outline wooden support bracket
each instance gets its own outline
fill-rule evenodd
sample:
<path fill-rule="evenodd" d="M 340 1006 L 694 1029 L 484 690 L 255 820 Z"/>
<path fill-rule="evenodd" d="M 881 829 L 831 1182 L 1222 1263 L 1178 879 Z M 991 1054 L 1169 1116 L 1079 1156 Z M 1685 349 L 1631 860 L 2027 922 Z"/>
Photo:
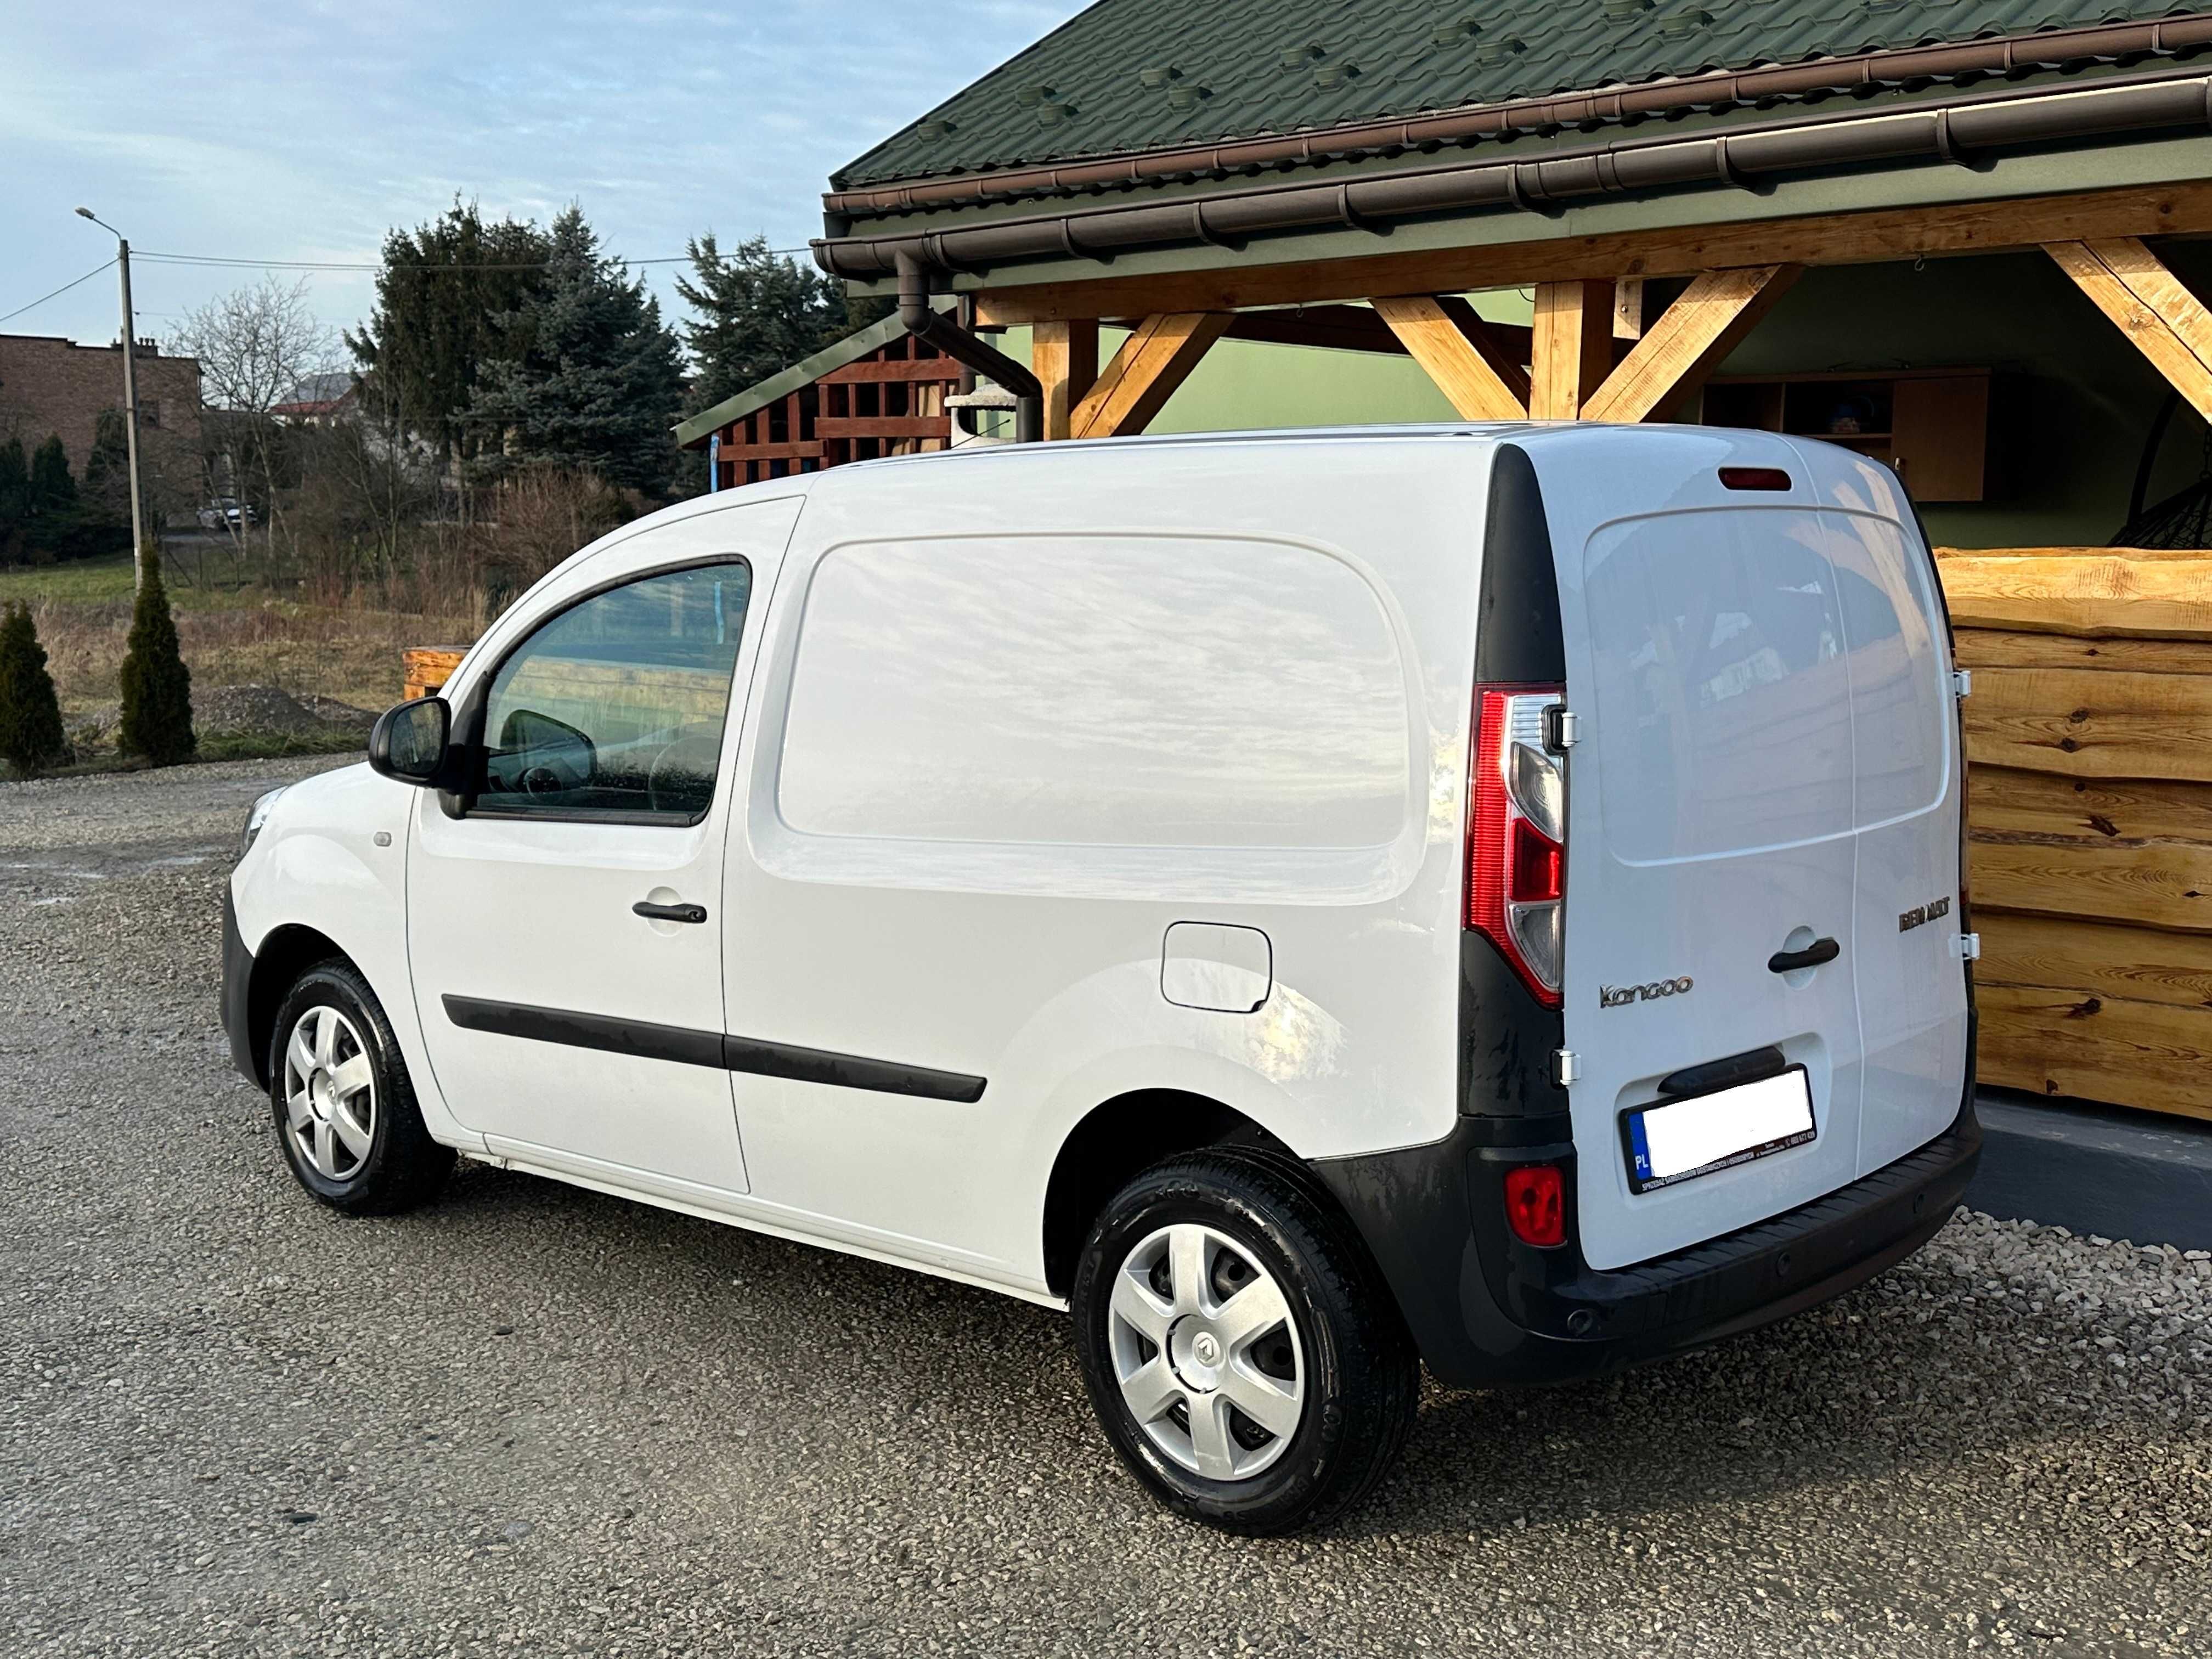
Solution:
<path fill-rule="evenodd" d="M 2203 418 L 2212 422 L 2212 314 L 2139 239 L 2127 237 L 2091 241 L 2046 243 L 2045 252 Z"/>
<path fill-rule="evenodd" d="M 1630 424 L 1650 418 L 1698 385 L 1795 283 L 1803 269 L 1795 264 L 1709 271 L 1698 276 L 1646 330 L 1628 355 L 1583 404 L 1581 418 Z"/>
<path fill-rule="evenodd" d="M 1577 419 L 1611 368 L 1614 296 L 1613 281 L 1602 279 L 1539 283 L 1535 291 L 1529 416 L 1541 421 Z"/>
<path fill-rule="evenodd" d="M 1182 313 L 1149 315 L 1123 343 L 1090 390 L 1073 404 L 1069 416 L 1069 435 L 1079 439 L 1140 434 L 1233 319 L 1228 313 Z"/>
<path fill-rule="evenodd" d="M 1073 409 L 1091 391 L 1098 376 L 1098 323 L 1095 319 L 1041 322 L 1033 330 L 1031 362 L 1043 392 L 1043 436 L 1047 441 L 1069 438 Z"/>
<path fill-rule="evenodd" d="M 1419 295 L 1375 298 L 1370 304 L 1463 418 L 1477 420 L 1518 420 L 1527 418 L 1529 378 L 1464 301 Z"/>

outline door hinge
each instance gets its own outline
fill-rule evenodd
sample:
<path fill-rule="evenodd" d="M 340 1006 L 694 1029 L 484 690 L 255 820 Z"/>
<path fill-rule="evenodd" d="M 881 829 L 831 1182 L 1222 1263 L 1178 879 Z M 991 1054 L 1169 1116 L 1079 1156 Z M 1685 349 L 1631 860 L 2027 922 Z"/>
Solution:
<path fill-rule="evenodd" d="M 1565 1087 L 1580 1079 L 1581 1073 L 1578 1055 L 1571 1049 L 1561 1048 L 1554 1051 L 1552 1059 L 1552 1080 L 1555 1085 Z"/>
<path fill-rule="evenodd" d="M 1952 676 L 1954 695 L 1957 698 L 1963 699 L 1972 696 L 1972 673 L 1970 670 L 1955 670 Z"/>
<path fill-rule="evenodd" d="M 1981 941 L 1978 932 L 1954 935 L 1951 944 L 1951 953 L 1954 959 L 1970 962 L 1979 960 L 1981 954 Z"/>
<path fill-rule="evenodd" d="M 1563 753 L 1571 749 L 1580 740 L 1580 720 L 1578 715 L 1561 704 L 1548 706 L 1546 714 L 1544 742 L 1547 749 L 1555 753 Z"/>

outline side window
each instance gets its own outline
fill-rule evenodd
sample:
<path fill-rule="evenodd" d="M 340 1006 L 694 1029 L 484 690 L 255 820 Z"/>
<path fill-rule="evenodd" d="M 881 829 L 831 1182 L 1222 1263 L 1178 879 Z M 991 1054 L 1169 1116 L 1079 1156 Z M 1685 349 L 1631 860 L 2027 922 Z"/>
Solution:
<path fill-rule="evenodd" d="M 492 680 L 485 713 L 483 775 L 472 809 L 501 814 L 688 823 L 703 816 L 712 801 L 737 653 L 749 599 L 750 568 L 734 561 L 647 576 L 583 600 L 546 622 L 506 659 Z"/>

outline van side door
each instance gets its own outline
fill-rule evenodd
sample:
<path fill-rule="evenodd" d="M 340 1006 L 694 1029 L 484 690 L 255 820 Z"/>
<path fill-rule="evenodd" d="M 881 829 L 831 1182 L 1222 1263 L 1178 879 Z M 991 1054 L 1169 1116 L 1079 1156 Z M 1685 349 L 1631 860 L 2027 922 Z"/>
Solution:
<path fill-rule="evenodd" d="M 434 1073 L 453 1114 L 498 1153 L 629 1182 L 641 1172 L 665 1187 L 743 1192 L 747 1182 L 722 1053 L 722 861 L 743 696 L 758 628 L 762 552 L 770 573 L 799 506 L 793 501 L 743 507 L 636 538 L 566 594 L 557 589 L 459 694 L 457 728 L 477 746 L 475 788 L 457 802 L 424 791 L 415 814 L 409 858 L 409 952 L 414 990 Z"/>

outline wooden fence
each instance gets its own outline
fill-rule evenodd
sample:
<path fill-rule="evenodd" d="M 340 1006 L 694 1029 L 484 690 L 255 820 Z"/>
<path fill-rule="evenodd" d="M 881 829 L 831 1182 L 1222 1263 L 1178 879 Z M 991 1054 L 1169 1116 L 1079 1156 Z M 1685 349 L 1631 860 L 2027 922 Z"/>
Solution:
<path fill-rule="evenodd" d="M 1940 549 L 1938 559 L 1957 634 L 1958 661 L 1974 676 L 1965 712 L 1969 771 L 1970 896 L 1984 952 L 1977 974 L 1983 1080 L 2047 1093 L 2212 1118 L 2212 553 L 2059 548 L 1970 552 Z"/>

